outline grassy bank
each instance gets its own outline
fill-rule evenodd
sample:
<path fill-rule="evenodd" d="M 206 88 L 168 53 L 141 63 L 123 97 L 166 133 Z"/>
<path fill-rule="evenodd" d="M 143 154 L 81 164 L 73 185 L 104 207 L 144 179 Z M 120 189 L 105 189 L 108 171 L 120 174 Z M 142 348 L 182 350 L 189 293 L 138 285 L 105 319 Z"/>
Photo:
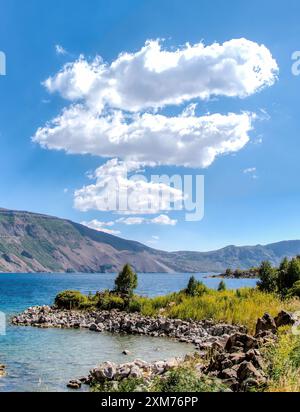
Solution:
<path fill-rule="evenodd" d="M 85 296 L 77 292 L 68 291 L 60 294 L 56 300 L 58 306 L 68 309 L 76 309 L 87 310 L 91 309 L 108 310 L 114 309 L 125 310 L 132 312 L 138 312 L 146 316 L 155 316 L 162 315 L 166 317 L 174 318 L 200 320 L 211 319 L 217 322 L 221 322 L 244 325 L 248 327 L 249 332 L 253 332 L 258 318 L 267 312 L 274 316 L 278 314 L 281 310 L 295 311 L 300 310 L 300 299 L 294 298 L 283 300 L 278 295 L 263 292 L 257 289 L 242 289 L 235 291 L 217 291 L 204 287 L 199 296 L 190 296 L 184 291 L 154 298 L 146 298 L 133 295 L 129 301 L 109 291 L 104 292 L 93 295 Z"/>
<path fill-rule="evenodd" d="M 267 361 L 266 373 L 268 377 L 268 384 L 266 390 L 268 392 L 300 392 L 300 336 L 291 333 L 291 328 L 281 329 L 279 334 L 278 341 L 273 345 L 265 350 L 264 356 Z"/>
<path fill-rule="evenodd" d="M 189 319 L 198 320 L 211 319 L 218 322 L 223 322 L 233 324 L 239 324 L 247 326 L 250 332 L 253 332 L 258 318 L 267 312 L 275 316 L 283 309 L 292 311 L 300 309 L 300 303 L 298 299 L 292 299 L 283 301 L 275 295 L 265 293 L 255 289 L 243 289 L 236 291 L 217 291 L 209 289 L 201 296 L 188 296 L 184 293 L 173 294 L 165 297 L 150 299 L 143 299 L 137 298 L 140 305 L 141 314 L 154 316 L 160 314 L 172 318 Z"/>

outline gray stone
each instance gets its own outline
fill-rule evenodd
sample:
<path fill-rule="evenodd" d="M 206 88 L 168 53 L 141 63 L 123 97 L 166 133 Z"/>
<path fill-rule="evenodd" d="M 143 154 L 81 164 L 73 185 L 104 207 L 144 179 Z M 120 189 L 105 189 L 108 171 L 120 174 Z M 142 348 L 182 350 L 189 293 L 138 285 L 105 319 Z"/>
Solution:
<path fill-rule="evenodd" d="M 275 323 L 277 327 L 287 326 L 294 325 L 296 321 L 296 319 L 294 315 L 293 314 L 286 311 L 281 311 L 274 319 Z"/>
<path fill-rule="evenodd" d="M 142 370 L 137 366 L 136 365 L 132 367 L 130 372 L 129 377 L 137 379 L 142 378 L 143 376 Z"/>
<path fill-rule="evenodd" d="M 237 376 L 240 382 L 242 382 L 246 381 L 250 379 L 256 382 L 258 386 L 260 384 L 265 383 L 265 379 L 261 372 L 257 370 L 251 362 L 244 361 L 240 366 L 237 372 Z"/>
<path fill-rule="evenodd" d="M 276 324 L 274 319 L 270 314 L 266 313 L 263 317 L 258 319 L 256 327 L 256 335 L 257 335 L 261 332 L 270 331 L 273 333 L 277 333 L 277 329 Z"/>
<path fill-rule="evenodd" d="M 237 371 L 231 368 L 227 368 L 229 369 L 224 369 L 224 370 L 220 372 L 219 377 L 221 379 L 227 380 L 230 379 L 236 380 L 237 378 Z"/>
<path fill-rule="evenodd" d="M 235 333 L 235 334 L 229 337 L 226 343 L 225 347 L 225 351 L 233 353 L 236 352 L 240 352 L 239 348 L 240 349 L 247 351 L 250 349 L 257 347 L 257 340 L 251 336 L 246 334 L 239 333 Z"/>
<path fill-rule="evenodd" d="M 80 381 L 81 380 L 72 380 L 68 383 L 67 387 L 71 389 L 77 390 L 81 388 L 82 384 Z"/>

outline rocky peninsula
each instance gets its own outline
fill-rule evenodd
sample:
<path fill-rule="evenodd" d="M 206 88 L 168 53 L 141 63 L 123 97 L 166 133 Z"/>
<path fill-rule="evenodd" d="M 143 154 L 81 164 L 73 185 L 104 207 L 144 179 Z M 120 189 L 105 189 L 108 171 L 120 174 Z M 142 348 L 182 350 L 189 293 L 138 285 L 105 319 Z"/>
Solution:
<path fill-rule="evenodd" d="M 175 339 L 181 342 L 191 343 L 195 345 L 197 349 L 206 349 L 218 345 L 223 345 L 230 335 L 238 332 L 245 333 L 246 327 L 213 322 L 209 320 L 199 321 L 186 321 L 178 319 L 171 319 L 160 316 L 156 317 L 152 317 L 144 316 L 138 313 L 131 313 L 114 310 L 109 311 L 97 310 L 88 311 L 66 310 L 58 309 L 55 307 L 43 306 L 41 307 L 32 307 L 12 319 L 12 324 L 20 326 L 28 326 L 42 328 L 58 328 L 69 329 L 71 328 L 84 329 L 99 333 L 104 332 L 151 336 L 152 337 L 166 337 Z"/>

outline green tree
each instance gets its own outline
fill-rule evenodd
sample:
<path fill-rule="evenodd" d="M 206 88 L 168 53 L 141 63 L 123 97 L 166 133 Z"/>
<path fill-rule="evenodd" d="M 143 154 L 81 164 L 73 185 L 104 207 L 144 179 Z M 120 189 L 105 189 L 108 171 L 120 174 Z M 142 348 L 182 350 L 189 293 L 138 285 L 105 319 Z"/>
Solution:
<path fill-rule="evenodd" d="M 219 283 L 218 290 L 220 292 L 226 291 L 227 287 L 226 289 L 226 284 L 223 280 Z"/>
<path fill-rule="evenodd" d="M 266 292 L 271 293 L 276 292 L 277 290 L 277 282 L 278 274 L 277 270 L 273 268 L 269 261 L 264 261 L 259 268 L 259 276 L 260 280 L 258 284 L 259 289 Z"/>
<path fill-rule="evenodd" d="M 300 299 L 300 281 L 296 281 L 298 282 L 295 282 L 292 288 L 288 290 L 287 296 L 290 297 L 299 297 Z"/>
<path fill-rule="evenodd" d="M 118 293 L 128 296 L 132 296 L 133 294 L 134 289 L 136 289 L 138 285 L 138 278 L 136 273 L 134 272 L 129 264 L 126 264 L 123 269 L 119 274 L 115 281 L 115 291 Z"/>
<path fill-rule="evenodd" d="M 290 261 L 288 266 L 286 275 L 285 280 L 285 287 L 288 289 L 292 288 L 295 283 L 300 280 L 300 259 L 296 258 L 295 258 Z"/>
<path fill-rule="evenodd" d="M 235 273 L 233 274 L 235 278 L 241 278 L 243 275 L 243 271 L 241 269 L 237 269 L 233 272 Z"/>
<path fill-rule="evenodd" d="M 193 276 L 191 277 L 190 277 L 186 291 L 186 294 L 190 296 L 194 296 L 196 295 L 198 283 L 194 276 Z"/>
<path fill-rule="evenodd" d="M 286 295 L 288 289 L 287 284 L 287 276 L 289 265 L 289 261 L 287 257 L 285 257 L 280 264 L 278 271 L 277 284 L 278 290 L 281 295 L 284 296 Z"/>

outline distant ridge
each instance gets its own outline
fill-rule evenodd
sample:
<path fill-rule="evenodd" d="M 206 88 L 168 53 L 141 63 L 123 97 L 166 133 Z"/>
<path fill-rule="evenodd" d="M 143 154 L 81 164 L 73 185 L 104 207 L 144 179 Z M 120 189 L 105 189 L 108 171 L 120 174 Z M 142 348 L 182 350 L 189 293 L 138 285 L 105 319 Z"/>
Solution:
<path fill-rule="evenodd" d="M 229 267 L 233 269 L 246 269 L 252 266 L 257 266 L 264 260 L 268 260 L 277 266 L 284 256 L 291 257 L 300 254 L 300 240 L 284 241 L 263 246 L 262 245 L 238 247 L 234 246 L 229 246 L 219 250 L 208 252 L 191 252 L 187 251 L 167 252 L 153 249 L 135 241 L 126 240 L 103 232 L 99 232 L 69 220 L 23 211 L 14 211 L 0 208 L 0 272 L 26 273 L 31 272 L 83 272 L 87 273 L 108 272 L 116 272 L 126 263 L 130 263 L 137 272 L 161 272 L 165 273 L 182 272 L 221 272 Z"/>

